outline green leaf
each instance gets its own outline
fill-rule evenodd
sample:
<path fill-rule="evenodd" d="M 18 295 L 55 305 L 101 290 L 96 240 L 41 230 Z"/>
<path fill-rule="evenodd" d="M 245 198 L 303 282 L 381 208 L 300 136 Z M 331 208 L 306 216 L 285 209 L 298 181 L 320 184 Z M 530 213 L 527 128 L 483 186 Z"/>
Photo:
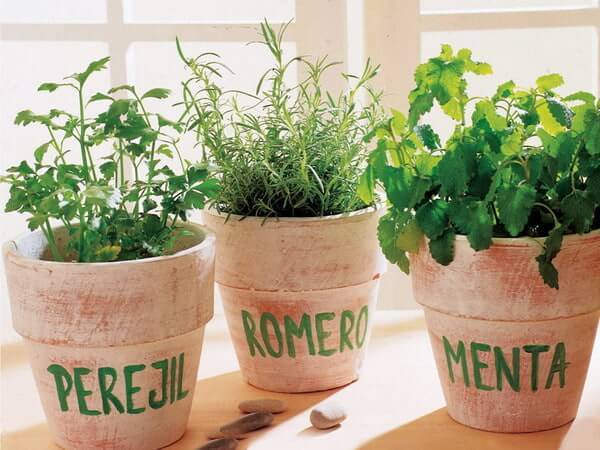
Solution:
<path fill-rule="evenodd" d="M 502 131 L 507 127 L 507 123 L 505 118 L 501 116 L 496 112 L 496 108 L 492 102 L 488 100 L 483 100 L 476 103 L 475 110 L 472 116 L 472 120 L 474 124 L 483 118 L 488 122 L 492 130 L 498 131 Z"/>
<path fill-rule="evenodd" d="M 419 125 L 414 127 L 414 130 L 419 139 L 425 146 L 431 150 L 439 149 L 440 145 L 440 139 L 438 135 L 434 132 L 431 126 L 427 124 Z"/>
<path fill-rule="evenodd" d="M 98 92 L 91 96 L 89 100 L 88 99 L 88 104 L 93 102 L 100 101 L 108 100 L 109 101 L 114 101 L 114 98 L 110 96 L 103 93 Z"/>
<path fill-rule="evenodd" d="M 493 222 L 486 203 L 481 201 L 474 201 L 458 200 L 450 203 L 448 212 L 450 218 L 460 232 L 466 235 L 473 249 L 477 251 L 486 249 L 490 247 L 492 243 Z"/>
<path fill-rule="evenodd" d="M 457 150 L 448 150 L 437 165 L 439 179 L 441 184 L 441 190 L 440 195 L 444 197 L 447 196 L 456 197 L 461 195 L 467 190 L 467 183 L 470 177 L 467 171 L 466 163 Z"/>
<path fill-rule="evenodd" d="M 492 67 L 487 63 L 483 62 L 476 62 L 471 59 L 472 52 L 468 49 L 464 48 L 457 53 L 457 58 L 464 61 L 466 71 L 474 73 L 478 75 L 487 75 L 493 73 Z"/>
<path fill-rule="evenodd" d="M 43 83 L 39 86 L 37 90 L 40 91 L 44 91 L 53 92 L 61 85 L 57 83 L 46 82 L 48 83 Z"/>
<path fill-rule="evenodd" d="M 153 88 L 148 91 L 142 95 L 141 99 L 150 98 L 163 99 L 167 98 L 170 94 L 172 92 L 168 89 L 164 88 Z"/>
<path fill-rule="evenodd" d="M 103 176 L 108 180 L 112 179 L 114 177 L 116 170 L 116 164 L 115 162 L 111 160 L 104 163 L 100 165 L 99 169 Z"/>
<path fill-rule="evenodd" d="M 600 155 L 600 110 L 590 111 L 586 113 L 585 126 L 585 130 L 583 134 L 584 139 L 586 147 L 590 155 Z"/>
<path fill-rule="evenodd" d="M 436 199 L 421 206 L 416 212 L 416 221 L 423 232 L 431 239 L 437 238 L 443 234 L 447 228 L 449 223 L 448 210 L 448 203 L 445 201 L 440 199 Z"/>
<path fill-rule="evenodd" d="M 98 60 L 91 62 L 88 66 L 84 72 L 72 75 L 82 86 L 86 82 L 90 75 L 94 72 L 100 71 L 106 68 L 107 63 L 110 61 L 110 57 L 105 57 Z"/>
<path fill-rule="evenodd" d="M 477 251 L 488 249 L 492 244 L 493 221 L 488 210 L 487 205 L 483 202 L 476 202 L 474 206 L 471 210 L 471 217 L 470 230 L 467 236 L 467 238 L 472 248 Z"/>
<path fill-rule="evenodd" d="M 566 225 L 572 225 L 576 233 L 581 234 L 589 232 L 592 223 L 594 218 L 595 206 L 593 200 L 587 192 L 576 190 L 562 199 L 561 204 L 561 210 L 564 215 L 564 220 Z"/>
<path fill-rule="evenodd" d="M 377 235 L 382 251 L 391 264 L 397 264 L 402 271 L 408 274 L 409 272 L 409 261 L 405 252 L 397 247 L 397 229 L 398 227 L 394 216 L 389 212 L 379 220 Z"/>
<path fill-rule="evenodd" d="M 121 251 L 121 246 L 115 245 L 108 245 L 98 249 L 95 253 L 96 261 L 101 262 L 108 262 L 117 260 L 119 255 Z"/>
<path fill-rule="evenodd" d="M 37 163 L 41 163 L 49 147 L 50 143 L 50 141 L 39 146 L 34 152 L 34 157 Z"/>
<path fill-rule="evenodd" d="M 539 116 L 541 124 L 548 133 L 555 136 L 558 132 L 564 131 L 564 127 L 557 120 L 552 112 L 550 111 L 549 102 L 545 101 L 537 105 L 536 110 Z"/>
<path fill-rule="evenodd" d="M 184 202 L 188 208 L 202 209 L 205 205 L 206 196 L 202 193 L 195 190 L 191 190 L 186 193 L 184 198 Z"/>
<path fill-rule="evenodd" d="M 455 234 L 452 230 L 448 229 L 441 235 L 435 239 L 430 240 L 429 247 L 432 257 L 440 264 L 446 266 L 450 264 L 454 260 L 455 248 Z"/>
<path fill-rule="evenodd" d="M 516 86 L 514 82 L 515 81 L 510 80 L 498 86 L 495 96 L 493 97 L 493 101 L 496 102 L 500 99 L 510 97 L 513 93 Z"/>
<path fill-rule="evenodd" d="M 600 204 L 600 168 L 597 168 L 587 179 L 586 186 L 587 184 L 586 192 L 589 192 L 591 198 L 595 200 L 596 203 Z"/>
<path fill-rule="evenodd" d="M 117 86 L 116 86 L 110 89 L 109 89 L 108 93 L 114 93 L 122 90 L 134 93 L 135 92 L 135 88 L 131 85 L 125 84 Z"/>
<path fill-rule="evenodd" d="M 457 100 L 457 99 L 453 98 L 441 106 L 444 113 L 456 121 L 462 121 L 463 108 L 462 104 Z"/>
<path fill-rule="evenodd" d="M 514 130 L 513 132 L 507 135 L 502 138 L 501 149 L 502 154 L 508 156 L 512 156 L 517 154 L 521 152 L 522 148 L 522 135 L 519 130 Z"/>
<path fill-rule="evenodd" d="M 593 94 L 583 91 L 579 91 L 577 92 L 572 94 L 565 97 L 563 97 L 563 101 L 567 102 L 576 101 L 580 101 L 585 103 L 586 104 L 593 106 L 596 100 Z"/>
<path fill-rule="evenodd" d="M 405 252 L 416 253 L 419 251 L 423 238 L 423 232 L 414 218 L 411 218 L 397 233 L 396 241 L 395 242 L 396 248 Z"/>
<path fill-rule="evenodd" d="M 207 198 L 211 199 L 215 198 L 220 191 L 221 187 L 218 179 L 214 178 L 210 178 L 200 184 L 195 186 L 193 190 L 203 193 Z"/>
<path fill-rule="evenodd" d="M 391 128 L 395 136 L 399 136 L 404 133 L 406 128 L 407 120 L 404 114 L 397 110 L 392 108 L 391 111 L 392 113 Z"/>
<path fill-rule="evenodd" d="M 411 91 L 411 96 L 409 96 L 410 102 L 408 121 L 410 127 L 414 127 L 418 122 L 421 117 L 432 109 L 434 96 L 429 92 L 415 95 L 411 98 L 413 94 Z"/>
<path fill-rule="evenodd" d="M 142 203 L 142 208 L 145 213 L 150 211 L 158 207 L 157 202 L 150 198 L 145 198 Z"/>
<path fill-rule="evenodd" d="M 552 230 L 544 242 L 544 248 L 541 254 L 536 257 L 540 273 L 545 283 L 551 287 L 557 289 L 559 289 L 558 272 L 552 261 L 556 257 L 560 250 L 562 245 L 564 229 L 563 227 L 559 225 Z"/>
<path fill-rule="evenodd" d="M 560 74 L 555 73 L 542 76 L 536 79 L 536 84 L 538 88 L 545 91 L 549 91 L 564 84 L 564 79 Z"/>
<path fill-rule="evenodd" d="M 34 214 L 34 215 L 27 219 L 28 224 L 28 228 L 32 231 L 33 231 L 45 224 L 46 220 L 48 220 L 48 216 L 44 214 Z"/>
<path fill-rule="evenodd" d="M 375 181 L 375 175 L 373 167 L 370 164 L 361 175 L 358 183 L 357 190 L 357 194 L 362 201 L 367 205 L 371 205 L 374 201 Z"/>
<path fill-rule="evenodd" d="M 386 166 L 383 170 L 383 182 L 387 196 L 394 206 L 400 210 L 414 207 L 419 202 L 423 199 L 424 195 L 430 187 L 430 179 L 418 177 L 411 174 L 410 170 L 405 167 L 394 167 Z"/>
<path fill-rule="evenodd" d="M 536 190 L 532 187 L 525 184 L 515 186 L 504 186 L 499 189 L 496 195 L 497 199 L 498 212 L 500 220 L 505 226 L 511 236 L 517 236 L 522 232 L 529 219 L 533 205 L 536 199 Z"/>
<path fill-rule="evenodd" d="M 548 110 L 556 121 L 561 125 L 565 127 L 570 127 L 572 122 L 573 112 L 563 103 L 555 99 L 549 98 L 547 101 Z"/>

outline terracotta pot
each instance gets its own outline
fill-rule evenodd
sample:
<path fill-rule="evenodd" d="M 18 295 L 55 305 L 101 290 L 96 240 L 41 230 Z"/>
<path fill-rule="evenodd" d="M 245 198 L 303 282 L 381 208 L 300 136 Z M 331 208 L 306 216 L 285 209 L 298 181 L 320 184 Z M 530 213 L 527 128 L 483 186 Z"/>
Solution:
<path fill-rule="evenodd" d="M 584 235 L 565 236 L 561 251 L 555 260 L 559 273 L 560 290 L 555 290 L 545 285 L 540 277 L 535 256 L 540 252 L 542 240 L 533 238 L 495 239 L 492 248 L 479 252 L 473 252 L 464 236 L 457 236 L 454 262 L 446 267 L 436 264 L 425 247 L 411 258 L 412 281 L 415 298 L 424 308 L 431 341 L 449 413 L 457 421 L 474 428 L 503 432 L 531 432 L 554 428 L 569 422 L 575 418 L 591 355 L 600 313 L 600 230 Z"/>
<path fill-rule="evenodd" d="M 3 250 L 14 328 L 26 341 L 37 386 L 50 428 L 57 443 L 66 449 L 147 449 L 163 447 L 179 439 L 185 431 L 193 397 L 205 323 L 213 316 L 213 295 L 215 236 L 205 228 L 191 224 L 187 227 L 194 234 L 178 242 L 180 250 L 171 255 L 134 261 L 107 263 L 64 263 L 42 260 L 46 243 L 41 232 L 31 233 L 4 245 Z M 58 230 L 59 237 L 65 233 Z"/>
<path fill-rule="evenodd" d="M 355 213 L 317 218 L 290 218 L 270 219 L 220 215 L 213 211 L 203 211 L 204 223 L 217 233 L 216 281 L 220 291 L 242 374 L 249 383 L 263 389 L 280 392 L 302 392 L 324 390 L 345 385 L 357 379 L 370 335 L 370 319 L 374 315 L 380 275 L 385 271 L 386 263 L 379 249 L 376 233 L 379 211 L 369 208 Z"/>

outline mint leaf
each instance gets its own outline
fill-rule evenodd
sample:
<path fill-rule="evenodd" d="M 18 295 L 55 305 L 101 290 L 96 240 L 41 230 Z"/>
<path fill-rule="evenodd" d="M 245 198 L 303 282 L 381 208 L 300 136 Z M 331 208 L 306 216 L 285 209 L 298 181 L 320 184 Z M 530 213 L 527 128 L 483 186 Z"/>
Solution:
<path fill-rule="evenodd" d="M 557 256 L 561 248 L 563 239 L 564 228 L 559 225 L 552 230 L 544 242 L 544 248 L 541 254 L 536 257 L 540 273 L 545 283 L 551 287 L 557 289 L 559 288 L 558 273 L 556 268 L 553 263 L 553 259 Z"/>
<path fill-rule="evenodd" d="M 563 103 L 557 100 L 552 98 L 548 98 L 547 101 L 548 110 L 556 121 L 561 125 L 565 127 L 570 127 L 572 122 L 573 112 Z"/>
<path fill-rule="evenodd" d="M 429 247 L 432 256 L 439 264 L 446 266 L 450 264 L 454 259 L 455 249 L 455 234 L 452 230 L 448 229 L 440 236 L 435 239 L 430 240 Z"/>
<path fill-rule="evenodd" d="M 500 188 L 496 194 L 497 198 L 498 212 L 500 220 L 504 225 L 511 236 L 518 236 L 523 230 L 528 221 L 534 203 L 536 199 L 536 192 L 534 188 L 528 185 L 524 184 L 517 186 L 504 186 Z"/>
<path fill-rule="evenodd" d="M 438 135 L 434 132 L 431 126 L 427 124 L 417 125 L 419 126 L 414 127 L 414 131 L 420 140 L 428 149 L 433 150 L 440 148 L 440 139 Z"/>
<path fill-rule="evenodd" d="M 600 109 L 595 111 L 590 111 L 586 112 L 585 121 L 585 130 L 583 134 L 584 140 L 588 151 L 590 155 L 600 155 Z"/>
<path fill-rule="evenodd" d="M 403 226 L 398 228 L 395 244 L 397 249 L 405 252 L 416 253 L 419 251 L 423 238 L 423 232 L 419 226 L 415 218 L 410 218 Z"/>
<path fill-rule="evenodd" d="M 369 165 L 362 174 L 359 179 L 359 182 L 357 188 L 357 194 L 359 197 L 365 204 L 370 205 L 374 202 L 374 194 L 376 181 L 373 166 Z"/>
<path fill-rule="evenodd" d="M 572 225 L 576 233 L 580 234 L 587 233 L 590 229 L 594 217 L 595 207 L 594 202 L 588 193 L 580 190 L 576 190 L 561 200 L 561 209 L 564 215 L 565 224 Z"/>
<path fill-rule="evenodd" d="M 397 224 L 393 215 L 389 212 L 379 220 L 377 235 L 382 251 L 390 263 L 398 265 L 401 270 L 407 274 L 409 273 L 409 261 L 404 251 L 397 247 Z"/>
<path fill-rule="evenodd" d="M 470 177 L 467 172 L 466 162 L 461 156 L 461 154 L 456 149 L 447 151 L 439 162 L 437 167 L 438 171 L 438 175 L 441 185 L 440 195 L 444 197 L 447 196 L 460 196 L 466 191 L 468 182 Z"/>
<path fill-rule="evenodd" d="M 421 206 L 416 212 L 416 219 L 419 226 L 427 236 L 431 239 L 437 238 L 443 234 L 448 226 L 449 222 L 448 211 L 448 203 L 445 201 L 440 199 L 436 199 Z"/>
<path fill-rule="evenodd" d="M 421 117 L 432 109 L 433 105 L 433 100 L 434 98 L 431 92 L 420 93 L 418 90 L 412 92 L 409 96 L 410 102 L 408 121 L 410 127 L 414 127 L 418 122 Z"/>
<path fill-rule="evenodd" d="M 397 208 L 401 210 L 414 207 L 419 202 L 423 199 L 424 195 L 430 187 L 430 182 L 428 179 L 415 176 L 411 174 L 410 170 L 404 167 L 399 168 L 386 166 L 383 171 L 383 182 L 388 198 L 393 204 Z"/>
<path fill-rule="evenodd" d="M 542 76 L 536 79 L 536 84 L 538 88 L 545 91 L 549 91 L 564 84 L 564 79 L 560 74 L 555 73 Z"/>
<path fill-rule="evenodd" d="M 587 186 L 586 191 L 588 192 L 592 199 L 594 199 L 597 204 L 600 204 L 600 168 L 598 168 L 588 177 L 586 182 Z"/>

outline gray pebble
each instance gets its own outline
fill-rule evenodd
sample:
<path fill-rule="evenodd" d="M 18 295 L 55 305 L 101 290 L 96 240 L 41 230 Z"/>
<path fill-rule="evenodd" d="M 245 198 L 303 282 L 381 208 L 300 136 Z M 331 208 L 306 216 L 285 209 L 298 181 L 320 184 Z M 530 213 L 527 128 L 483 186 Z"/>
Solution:
<path fill-rule="evenodd" d="M 311 411 L 310 420 L 313 426 L 318 429 L 326 429 L 334 427 L 344 421 L 347 417 L 347 413 L 341 405 L 332 401 L 317 406 Z"/>
<path fill-rule="evenodd" d="M 197 450 L 233 450 L 237 448 L 238 442 L 236 439 L 230 438 L 221 438 L 223 439 L 214 440 L 198 448 Z"/>
<path fill-rule="evenodd" d="M 245 413 L 264 412 L 275 413 L 281 413 L 287 410 L 287 406 L 285 402 L 278 399 L 274 399 L 264 398 L 262 399 L 257 399 L 247 400 L 240 402 L 238 406 L 240 410 Z"/>
<path fill-rule="evenodd" d="M 221 427 L 220 430 L 225 436 L 235 437 L 251 431 L 257 430 L 270 425 L 273 421 L 273 413 L 256 412 L 244 416 Z"/>

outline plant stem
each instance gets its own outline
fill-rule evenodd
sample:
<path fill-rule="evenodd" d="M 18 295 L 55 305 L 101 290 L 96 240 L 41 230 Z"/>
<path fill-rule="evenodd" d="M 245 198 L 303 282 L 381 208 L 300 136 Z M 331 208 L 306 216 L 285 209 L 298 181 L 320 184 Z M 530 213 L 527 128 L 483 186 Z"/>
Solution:
<path fill-rule="evenodd" d="M 54 260 L 60 262 L 64 261 L 64 260 L 58 248 L 49 220 L 47 219 L 44 226 L 41 227 L 45 235 Z"/>

